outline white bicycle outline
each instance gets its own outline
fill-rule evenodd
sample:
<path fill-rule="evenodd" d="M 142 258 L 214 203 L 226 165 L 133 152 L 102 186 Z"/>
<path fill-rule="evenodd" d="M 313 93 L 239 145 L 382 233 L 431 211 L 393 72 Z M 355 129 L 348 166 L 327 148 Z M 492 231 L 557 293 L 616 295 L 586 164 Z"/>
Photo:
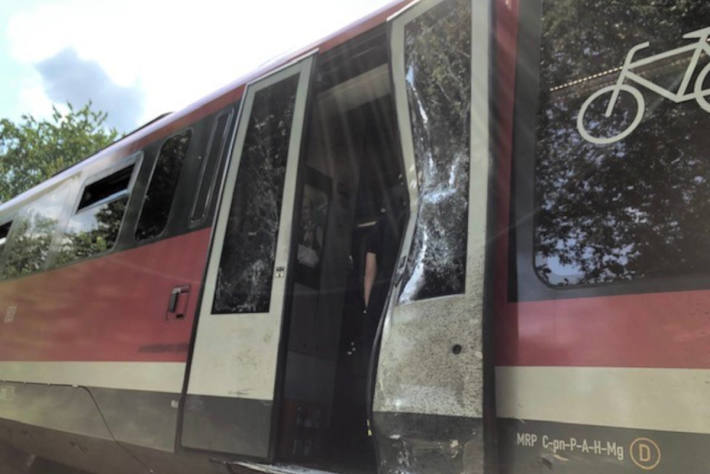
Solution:
<path fill-rule="evenodd" d="M 650 42 L 641 43 L 631 48 L 627 54 L 626 59 L 616 83 L 598 90 L 585 100 L 579 112 L 577 119 L 577 129 L 581 136 L 589 142 L 600 145 L 610 144 L 623 139 L 633 132 L 642 120 L 645 110 L 645 104 L 643 96 L 638 88 L 624 83 L 628 79 L 674 102 L 679 103 L 694 99 L 703 110 L 710 113 L 710 102 L 704 97 L 710 94 L 710 89 L 702 91 L 703 83 L 710 71 L 710 62 L 703 68 L 696 79 L 692 93 L 688 93 L 689 83 L 703 51 L 710 57 L 710 46 L 707 41 L 710 34 L 710 26 L 683 35 L 684 39 L 698 38 L 697 42 L 636 61 L 632 60 L 636 52 L 649 46 Z M 610 117 L 622 90 L 631 94 L 637 102 L 637 110 L 635 118 L 629 126 L 618 134 L 610 137 L 596 137 L 592 135 L 585 129 L 583 119 L 585 113 L 592 102 L 601 96 L 611 91 L 612 95 L 604 115 Z M 644 66 L 666 58 L 685 53 L 690 51 L 694 52 L 677 91 L 672 92 L 634 73 L 631 69 Z"/>

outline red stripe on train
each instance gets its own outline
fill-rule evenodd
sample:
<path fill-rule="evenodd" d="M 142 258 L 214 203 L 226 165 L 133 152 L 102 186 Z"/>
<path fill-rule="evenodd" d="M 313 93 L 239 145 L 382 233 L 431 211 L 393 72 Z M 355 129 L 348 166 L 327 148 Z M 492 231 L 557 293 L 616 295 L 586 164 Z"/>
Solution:
<path fill-rule="evenodd" d="M 133 249 L 0 284 L 0 361 L 185 361 L 209 243 L 210 229 L 204 229 Z M 189 302 L 185 318 L 181 320 L 166 320 L 166 314 L 171 290 L 176 286 L 190 284 Z M 4 318 L 8 313 L 16 306 L 14 317 Z"/>
<path fill-rule="evenodd" d="M 508 304 L 498 316 L 497 365 L 554 366 L 650 367 L 663 368 L 710 368 L 710 291 L 704 290 L 547 301 Z"/>

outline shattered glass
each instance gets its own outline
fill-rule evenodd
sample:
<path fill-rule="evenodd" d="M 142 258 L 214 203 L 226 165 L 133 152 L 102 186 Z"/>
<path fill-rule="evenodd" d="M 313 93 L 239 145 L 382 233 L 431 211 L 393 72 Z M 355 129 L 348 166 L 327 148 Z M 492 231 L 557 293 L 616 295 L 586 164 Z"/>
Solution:
<path fill-rule="evenodd" d="M 471 6 L 469 1 L 458 0 L 454 2 L 445 2 L 408 24 L 405 30 L 405 77 L 412 127 L 419 193 L 415 232 L 400 299 L 401 303 L 464 292 L 466 259 L 470 145 L 470 96 Z"/>
<path fill-rule="evenodd" d="M 243 148 L 225 236 L 216 285 L 213 312 L 219 314 L 268 312 L 269 308 L 282 198 L 293 115 L 299 75 L 294 75 L 256 93 Z"/>

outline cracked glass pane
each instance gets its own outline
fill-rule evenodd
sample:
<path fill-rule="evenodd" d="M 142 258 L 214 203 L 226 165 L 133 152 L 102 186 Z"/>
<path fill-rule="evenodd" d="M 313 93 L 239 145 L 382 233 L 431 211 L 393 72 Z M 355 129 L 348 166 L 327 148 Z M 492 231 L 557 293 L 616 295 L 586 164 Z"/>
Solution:
<path fill-rule="evenodd" d="M 470 2 L 458 0 L 454 2 L 445 2 L 408 24 L 405 30 L 405 78 L 412 126 L 419 191 L 419 206 L 417 211 L 415 233 L 400 298 L 401 303 L 464 292 L 465 280 L 468 208 L 470 130 L 470 85 L 471 17 Z"/>
<path fill-rule="evenodd" d="M 298 82 L 297 74 L 256 93 L 241 156 L 217 278 L 213 308 L 213 313 L 221 314 L 238 313 L 260 313 L 269 311 L 274 261 L 276 250 L 283 189 L 287 162 L 291 128 Z"/>

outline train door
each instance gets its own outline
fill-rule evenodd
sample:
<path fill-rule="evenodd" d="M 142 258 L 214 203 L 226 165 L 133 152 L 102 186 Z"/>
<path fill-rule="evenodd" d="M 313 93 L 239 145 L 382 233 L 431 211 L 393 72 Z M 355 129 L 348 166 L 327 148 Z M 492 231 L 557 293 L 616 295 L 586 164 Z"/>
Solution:
<path fill-rule="evenodd" d="M 303 151 L 294 224 L 294 269 L 287 316 L 288 338 L 280 414 L 277 462 L 343 473 L 376 472 L 377 464 L 373 441 L 367 425 L 368 387 L 368 364 L 374 350 L 375 329 L 380 318 L 401 238 L 398 223 L 406 217 L 406 189 L 402 184 L 403 171 L 398 141 L 388 65 L 387 31 L 382 25 L 320 55 L 313 80 L 310 121 Z M 376 273 L 367 305 L 364 296 L 365 255 L 375 252 Z"/>
<path fill-rule="evenodd" d="M 484 401 L 492 399 L 490 378 L 484 385 L 485 361 L 490 361 L 484 317 L 486 249 L 488 227 L 489 133 L 489 50 L 491 13 L 489 2 L 462 0 L 423 0 L 390 19 L 390 52 L 395 102 L 409 195 L 409 218 L 389 299 L 389 307 L 382 329 L 372 418 L 382 472 L 482 473 L 484 469 Z"/>
<path fill-rule="evenodd" d="M 249 84 L 246 89 L 213 236 L 183 410 L 181 442 L 184 447 L 268 459 L 272 456 L 274 412 L 287 276 L 289 272 L 291 229 L 299 154 L 311 73 L 316 54 L 311 55 Z"/>

